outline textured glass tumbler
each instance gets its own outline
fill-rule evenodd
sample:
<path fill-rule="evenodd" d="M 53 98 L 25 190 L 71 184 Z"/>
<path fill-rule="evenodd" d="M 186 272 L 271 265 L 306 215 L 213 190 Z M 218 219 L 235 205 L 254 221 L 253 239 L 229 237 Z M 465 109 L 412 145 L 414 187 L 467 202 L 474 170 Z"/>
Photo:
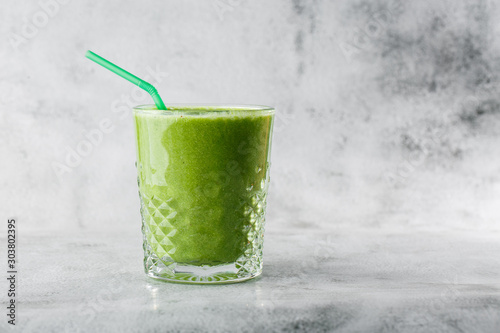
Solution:
<path fill-rule="evenodd" d="M 145 105 L 134 108 L 137 145 L 137 158 L 138 180 L 141 208 L 145 272 L 151 277 L 173 282 L 206 284 L 239 282 L 258 276 L 262 271 L 262 256 L 267 193 L 269 184 L 271 138 L 274 118 L 274 108 L 259 106 L 167 105 L 167 111 L 157 110 L 154 105 Z"/>

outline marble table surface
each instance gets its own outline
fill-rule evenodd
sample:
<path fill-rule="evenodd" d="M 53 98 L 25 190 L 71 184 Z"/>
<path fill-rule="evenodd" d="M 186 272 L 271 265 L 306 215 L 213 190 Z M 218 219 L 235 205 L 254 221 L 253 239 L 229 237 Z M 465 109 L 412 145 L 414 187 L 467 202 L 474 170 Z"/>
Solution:
<path fill-rule="evenodd" d="M 452 229 L 382 226 L 316 228 L 296 222 L 288 228 L 270 228 L 266 231 L 264 272 L 259 278 L 239 284 L 212 286 L 172 284 L 148 278 L 143 272 L 140 230 L 108 231 L 27 231 L 19 235 L 19 300 L 16 331 L 31 332 L 341 332 L 500 332 L 500 231 L 487 229 Z M 2 319 L 0 330 L 6 332 L 11 329 Z"/>

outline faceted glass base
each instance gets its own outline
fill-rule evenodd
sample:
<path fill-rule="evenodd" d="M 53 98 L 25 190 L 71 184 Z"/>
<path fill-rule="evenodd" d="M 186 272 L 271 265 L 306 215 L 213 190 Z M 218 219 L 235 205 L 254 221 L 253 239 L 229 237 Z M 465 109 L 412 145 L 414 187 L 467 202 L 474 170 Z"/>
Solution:
<path fill-rule="evenodd" d="M 186 263 L 182 263 L 174 262 L 168 255 L 160 259 L 152 250 L 147 241 L 145 244 L 145 252 L 144 265 L 146 274 L 151 277 L 171 282 L 197 284 L 217 284 L 241 282 L 259 276 L 262 271 L 262 251 L 255 252 L 249 251 L 240 257 L 236 262 L 228 263 L 215 262 L 205 263 L 194 262 Z"/>
<path fill-rule="evenodd" d="M 252 273 L 239 271 L 237 263 L 231 263 L 233 264 L 209 265 L 198 266 L 190 265 L 174 264 L 175 268 L 171 268 L 166 272 L 161 272 L 152 270 L 146 271 L 146 272 L 149 277 L 175 283 L 200 284 L 224 284 L 242 282 L 256 277 L 260 275 L 262 271 L 261 269 Z"/>

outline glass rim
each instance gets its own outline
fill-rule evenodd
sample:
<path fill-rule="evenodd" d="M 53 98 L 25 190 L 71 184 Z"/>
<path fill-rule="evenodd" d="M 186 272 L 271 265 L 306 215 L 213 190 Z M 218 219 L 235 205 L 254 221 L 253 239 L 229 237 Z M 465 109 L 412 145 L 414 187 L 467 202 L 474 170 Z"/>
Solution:
<path fill-rule="evenodd" d="M 198 115 L 210 113 L 229 113 L 233 114 L 242 112 L 261 113 L 275 113 L 275 108 L 269 106 L 244 104 L 227 104 L 205 103 L 171 103 L 167 105 L 166 104 L 167 110 L 158 110 L 155 104 L 146 104 L 133 107 L 134 113 L 138 113 L 160 115 L 185 114 L 191 114 Z"/>

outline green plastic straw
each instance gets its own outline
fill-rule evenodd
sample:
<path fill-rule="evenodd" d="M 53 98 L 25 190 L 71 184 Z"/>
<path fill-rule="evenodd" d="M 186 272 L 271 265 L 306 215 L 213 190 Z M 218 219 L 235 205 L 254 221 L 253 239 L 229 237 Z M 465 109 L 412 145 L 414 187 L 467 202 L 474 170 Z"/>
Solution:
<path fill-rule="evenodd" d="M 111 71 L 125 79 L 136 85 L 150 94 L 154 101 L 158 110 L 167 110 L 167 109 L 157 91 L 155 87 L 149 83 L 128 72 L 96 54 L 89 50 L 87 51 L 85 56 L 89 59 L 93 61 Z"/>

